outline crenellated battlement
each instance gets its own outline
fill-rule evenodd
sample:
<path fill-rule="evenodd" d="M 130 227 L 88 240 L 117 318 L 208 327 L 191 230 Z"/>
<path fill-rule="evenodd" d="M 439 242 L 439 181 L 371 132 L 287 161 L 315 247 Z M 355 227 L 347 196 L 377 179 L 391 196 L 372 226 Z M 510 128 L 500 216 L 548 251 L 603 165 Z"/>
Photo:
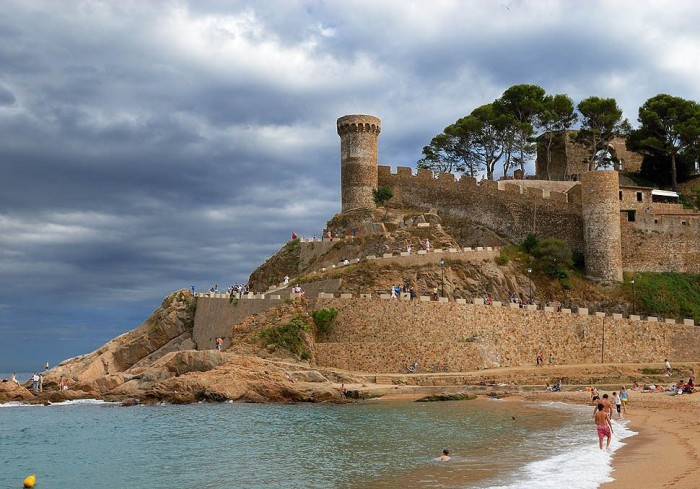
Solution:
<path fill-rule="evenodd" d="M 479 181 L 472 177 L 464 175 L 458 178 L 452 173 L 440 173 L 435 178 L 432 171 L 428 169 L 419 169 L 415 175 L 411 167 L 397 167 L 395 173 L 390 166 L 378 166 L 378 174 L 379 184 L 401 188 L 413 185 L 430 185 L 434 191 L 455 192 L 473 191 L 495 198 L 500 198 L 506 196 L 521 200 L 524 205 L 541 204 L 545 202 L 549 204 L 560 205 L 572 211 L 580 210 L 581 200 L 580 185 L 573 185 L 570 192 L 550 191 L 532 186 L 524 186 L 506 182 L 501 189 L 498 182 L 490 180 Z"/>
<path fill-rule="evenodd" d="M 540 239 L 552 237 L 565 241 L 573 251 L 584 254 L 587 276 L 608 281 L 621 281 L 624 271 L 676 271 L 700 274 L 700 214 L 682 209 L 676 204 L 654 202 L 652 188 L 621 186 L 617 171 L 580 172 L 580 181 L 554 180 L 478 180 L 468 176 L 457 177 L 451 173 L 440 173 L 436 177 L 430 169 L 418 169 L 416 173 L 409 167 L 397 167 L 395 172 L 388 166 L 377 166 L 377 136 L 380 131 L 380 120 L 374 116 L 350 115 L 338 119 L 338 132 L 341 136 L 341 177 L 343 212 L 360 207 L 374 208 L 373 190 L 379 186 L 389 186 L 393 193 L 392 203 L 424 209 L 436 209 L 439 213 L 463 221 L 465 225 L 474 223 L 490 228 L 514 243 L 522 242 L 530 233 Z"/>
<path fill-rule="evenodd" d="M 378 135 L 381 131 L 381 121 L 377 117 L 366 115 L 350 115 L 339 118 L 337 121 L 337 130 L 339 135 L 343 135 L 349 133 L 371 133 Z"/>

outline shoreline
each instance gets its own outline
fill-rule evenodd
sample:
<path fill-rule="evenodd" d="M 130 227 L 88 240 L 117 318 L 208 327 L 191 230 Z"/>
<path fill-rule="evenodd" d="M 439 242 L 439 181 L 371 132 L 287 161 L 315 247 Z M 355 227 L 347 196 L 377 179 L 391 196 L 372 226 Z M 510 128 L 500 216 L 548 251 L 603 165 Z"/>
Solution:
<path fill-rule="evenodd" d="M 624 445 L 613 454 L 611 477 L 615 480 L 601 484 L 600 489 L 628 489 L 651 488 L 696 489 L 700 486 L 700 425 L 697 418 L 700 413 L 700 398 L 698 394 L 672 396 L 667 393 L 651 393 L 647 394 L 631 390 L 627 414 L 624 419 L 629 421 L 628 428 L 638 433 L 624 440 Z M 587 392 L 538 393 L 525 394 L 522 399 L 535 401 L 554 400 L 577 405 L 590 405 Z M 591 444 L 598 443 L 592 429 Z"/>

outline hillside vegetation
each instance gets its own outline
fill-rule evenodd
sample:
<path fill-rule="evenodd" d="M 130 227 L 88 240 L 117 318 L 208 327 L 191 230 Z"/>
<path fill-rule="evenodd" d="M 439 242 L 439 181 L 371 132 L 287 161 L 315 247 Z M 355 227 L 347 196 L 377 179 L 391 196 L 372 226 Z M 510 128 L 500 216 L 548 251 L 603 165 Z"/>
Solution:
<path fill-rule="evenodd" d="M 460 225 L 454 219 L 445 219 L 433 212 L 391 207 L 384 207 L 372 212 L 349 213 L 336 216 L 326 224 L 338 236 L 351 236 L 353 228 L 361 231 L 355 239 L 337 240 L 320 244 L 289 242 L 251 275 L 249 282 L 255 291 L 265 291 L 270 284 L 278 284 L 285 275 L 289 275 L 292 283 L 309 283 L 332 279 L 339 281 L 339 288 L 333 292 L 384 294 L 389 293 L 392 286 L 405 284 L 414 288 L 417 295 L 432 295 L 436 289 L 450 299 L 463 298 L 469 300 L 486 295 L 507 303 L 513 295 L 524 301 L 531 299 L 540 304 L 560 302 L 567 308 L 587 308 L 592 312 L 620 313 L 624 315 L 636 314 L 679 319 L 692 318 L 700 324 L 700 275 L 673 273 L 640 273 L 635 275 L 635 289 L 629 284 L 630 275 L 623 283 L 603 284 L 585 278 L 583 259 L 562 248 L 561 241 L 545 238 L 512 244 L 485 226 Z M 409 261 L 368 261 L 364 259 L 367 255 L 397 254 L 410 245 L 414 251 L 419 250 L 427 238 L 434 248 L 494 246 L 502 249 L 500 256 L 483 259 L 456 258 L 450 254 L 444 254 L 442 267 L 437 256 L 433 262 L 416 264 Z M 359 263 L 343 267 L 332 267 L 345 259 L 351 260 L 361 258 Z"/>

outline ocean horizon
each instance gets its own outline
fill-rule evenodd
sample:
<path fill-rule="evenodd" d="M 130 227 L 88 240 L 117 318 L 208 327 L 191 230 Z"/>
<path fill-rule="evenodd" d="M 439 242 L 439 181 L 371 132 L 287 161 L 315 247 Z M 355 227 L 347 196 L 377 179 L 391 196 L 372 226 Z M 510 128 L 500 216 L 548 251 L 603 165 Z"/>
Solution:
<path fill-rule="evenodd" d="M 425 403 L 376 400 L 344 405 L 328 404 L 239 404 L 145 405 L 130 407 L 99 401 L 70 401 L 43 407 L 12 403 L 0 404 L 0 487 L 19 488 L 27 474 L 37 474 L 37 487 L 68 488 L 130 488 L 148 485 L 159 487 L 193 488 L 386 488 L 395 487 L 496 489 L 553 488 L 594 489 L 611 479 L 611 456 L 633 432 L 617 422 L 611 450 L 599 450 L 590 408 L 559 403 L 538 403 L 479 399 L 472 401 Z M 446 447 L 453 457 L 448 463 L 435 460 Z"/>

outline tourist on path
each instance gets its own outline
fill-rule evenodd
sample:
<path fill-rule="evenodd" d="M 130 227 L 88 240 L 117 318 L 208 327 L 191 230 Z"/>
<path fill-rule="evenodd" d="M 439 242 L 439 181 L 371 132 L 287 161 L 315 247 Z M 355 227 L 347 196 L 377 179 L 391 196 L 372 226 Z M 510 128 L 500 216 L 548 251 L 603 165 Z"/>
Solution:
<path fill-rule="evenodd" d="M 603 404 L 599 402 L 594 413 L 594 419 L 599 439 L 599 448 L 603 450 L 603 438 L 607 437 L 606 449 L 609 447 L 613 431 L 611 423 L 607 413 L 605 413 Z"/>

